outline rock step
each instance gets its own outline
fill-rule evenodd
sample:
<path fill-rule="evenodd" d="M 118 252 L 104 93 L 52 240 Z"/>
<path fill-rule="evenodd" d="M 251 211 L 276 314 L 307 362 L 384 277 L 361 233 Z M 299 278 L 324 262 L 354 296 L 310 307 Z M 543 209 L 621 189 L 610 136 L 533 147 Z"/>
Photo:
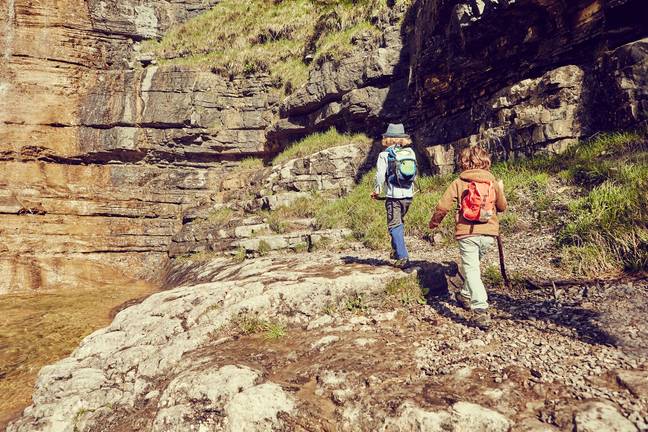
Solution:
<path fill-rule="evenodd" d="M 300 231 L 283 234 L 268 235 L 241 239 L 232 242 L 230 246 L 233 250 L 244 248 L 246 252 L 253 253 L 266 252 L 272 250 L 278 250 L 295 249 L 310 250 L 314 247 L 330 242 L 340 241 L 351 236 L 353 231 L 347 229 L 327 229 L 329 230 L 306 231 Z"/>

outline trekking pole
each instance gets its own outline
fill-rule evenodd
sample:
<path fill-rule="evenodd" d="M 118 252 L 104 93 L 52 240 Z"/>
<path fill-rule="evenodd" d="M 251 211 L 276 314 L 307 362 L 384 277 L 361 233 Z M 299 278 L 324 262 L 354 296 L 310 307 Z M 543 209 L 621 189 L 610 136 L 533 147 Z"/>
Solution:
<path fill-rule="evenodd" d="M 498 235 L 497 238 L 498 249 L 499 255 L 500 269 L 501 273 L 504 283 L 505 287 L 509 289 L 511 288 L 510 281 L 508 278 L 506 271 L 505 264 L 503 246 L 502 240 L 500 235 Z"/>

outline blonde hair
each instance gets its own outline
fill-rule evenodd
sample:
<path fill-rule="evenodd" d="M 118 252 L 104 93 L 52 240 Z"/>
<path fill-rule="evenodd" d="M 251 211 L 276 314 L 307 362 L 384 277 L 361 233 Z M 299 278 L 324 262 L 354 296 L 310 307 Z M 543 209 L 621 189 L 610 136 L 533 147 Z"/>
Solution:
<path fill-rule="evenodd" d="M 489 170 L 491 166 L 491 158 L 488 152 L 483 148 L 479 146 L 473 146 L 463 149 L 460 153 L 458 163 L 461 171 L 473 169 L 478 169 Z"/>
<path fill-rule="evenodd" d="M 407 146 L 411 144 L 412 142 L 410 138 L 387 137 L 386 137 L 382 137 L 382 144 L 384 147 L 388 147 L 394 145 L 401 147 Z"/>

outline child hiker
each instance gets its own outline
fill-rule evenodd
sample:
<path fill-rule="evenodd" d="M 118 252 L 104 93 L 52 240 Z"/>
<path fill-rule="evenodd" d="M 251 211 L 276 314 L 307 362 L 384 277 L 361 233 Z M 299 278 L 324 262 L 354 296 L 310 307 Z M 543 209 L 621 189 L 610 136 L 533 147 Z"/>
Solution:
<path fill-rule="evenodd" d="M 473 311 L 473 318 L 477 326 L 485 330 L 490 326 L 490 315 L 488 311 L 487 292 L 481 279 L 480 262 L 485 252 L 494 244 L 499 233 L 499 224 L 496 212 L 503 212 L 507 207 L 502 181 L 497 181 L 490 171 L 491 159 L 487 151 L 479 146 L 465 148 L 460 154 L 459 160 L 460 176 L 447 189 L 440 200 L 429 223 L 430 229 L 435 229 L 442 221 L 447 213 L 456 206 L 458 210 L 456 217 L 455 236 L 459 244 L 464 281 L 463 289 L 456 294 L 456 299 L 462 307 Z"/>
<path fill-rule="evenodd" d="M 409 256 L 404 237 L 404 218 L 411 204 L 413 196 L 413 184 L 417 174 L 416 156 L 410 146 L 411 142 L 410 137 L 405 132 L 403 124 L 389 124 L 387 131 L 383 135 L 382 144 L 385 150 L 380 153 L 377 162 L 377 167 L 374 190 L 370 196 L 376 200 L 385 186 L 386 195 L 385 204 L 388 229 L 391 239 L 392 252 L 390 258 L 395 260 L 395 266 L 405 269 L 409 267 Z"/>

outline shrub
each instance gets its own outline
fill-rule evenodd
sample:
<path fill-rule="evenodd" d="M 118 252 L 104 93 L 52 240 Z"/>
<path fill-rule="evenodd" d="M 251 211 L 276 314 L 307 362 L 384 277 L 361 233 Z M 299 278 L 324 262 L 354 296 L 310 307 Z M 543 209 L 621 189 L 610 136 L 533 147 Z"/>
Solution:
<path fill-rule="evenodd" d="M 334 128 L 330 128 L 328 131 L 320 133 L 314 133 L 291 145 L 273 159 L 272 163 L 275 165 L 285 161 L 310 155 L 329 148 L 352 143 L 370 144 L 372 140 L 363 134 L 341 134 Z"/>

